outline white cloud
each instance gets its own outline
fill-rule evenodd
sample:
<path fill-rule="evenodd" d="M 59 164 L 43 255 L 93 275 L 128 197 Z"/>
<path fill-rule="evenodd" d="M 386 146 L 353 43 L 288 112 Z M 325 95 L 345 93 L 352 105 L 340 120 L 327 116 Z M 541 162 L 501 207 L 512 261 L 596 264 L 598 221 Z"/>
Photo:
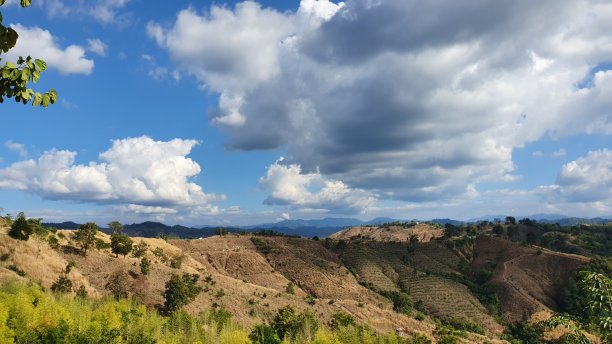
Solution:
<path fill-rule="evenodd" d="M 150 214 L 159 215 L 172 215 L 177 213 L 178 211 L 177 209 L 165 207 L 155 206 L 146 206 L 134 204 L 130 204 L 123 206 L 119 207 L 119 211 L 135 214 L 139 214 L 152 215 Z"/>
<path fill-rule="evenodd" d="M 118 10 L 124 7 L 131 0 L 101 0 L 97 1 L 89 11 L 90 15 L 95 19 L 100 22 L 106 24 L 114 22 L 117 18 L 118 14 Z"/>
<path fill-rule="evenodd" d="M 101 56 L 105 56 L 108 48 L 107 44 L 106 44 L 99 39 L 87 39 L 88 45 L 87 49 L 92 52 L 96 54 Z"/>
<path fill-rule="evenodd" d="M 536 158 L 540 158 L 543 157 L 543 152 L 541 151 L 534 151 L 533 153 L 532 151 L 532 156 Z"/>
<path fill-rule="evenodd" d="M 268 167 L 266 176 L 260 178 L 260 186 L 271 195 L 263 203 L 270 205 L 290 206 L 297 209 L 322 209 L 329 210 L 339 213 L 352 213 L 364 211 L 376 203 L 376 197 L 372 194 L 363 190 L 349 188 L 343 181 L 326 179 L 320 173 L 302 173 L 300 166 L 295 164 L 284 165 L 282 158 Z"/>
<path fill-rule="evenodd" d="M 55 69 L 64 74 L 91 74 L 94 67 L 94 61 L 85 57 L 85 48 L 78 45 L 70 45 L 64 48 L 59 45 L 56 38 L 49 31 L 36 27 L 27 27 L 20 24 L 14 24 L 10 26 L 18 32 L 19 38 L 15 47 L 6 54 L 8 60 L 16 61 L 18 56 L 30 56 L 45 60 L 49 68 Z"/>
<path fill-rule="evenodd" d="M 587 155 L 576 160 L 563 165 L 555 184 L 540 187 L 539 192 L 549 200 L 563 200 L 573 203 L 587 203 L 608 204 L 608 210 L 612 200 L 612 151 L 608 149 L 601 149 L 603 150 L 590 151 Z"/>
<path fill-rule="evenodd" d="M 327 1 L 303 0 L 297 12 L 279 12 L 248 1 L 231 8 L 214 6 L 204 15 L 190 9 L 181 11 L 172 26 L 166 28 L 151 22 L 147 34 L 168 52 L 178 69 L 195 77 L 208 90 L 220 93 L 218 108 L 209 113 L 211 122 L 229 133 L 231 149 L 286 149 L 290 157 L 286 166 L 299 165 L 302 177 L 319 173 L 330 180 L 341 180 L 347 188 L 367 190 L 381 197 L 411 201 L 441 200 L 470 194 L 481 181 L 515 181 L 512 150 L 547 136 L 555 138 L 577 134 L 612 134 L 611 109 L 612 71 L 596 72 L 588 89 L 577 87 L 598 64 L 612 60 L 612 4 L 600 1 L 548 0 L 536 2 L 524 0 L 505 2 L 490 0 L 466 4 L 448 0 L 434 2 L 406 0 L 353 0 L 341 6 Z"/>
<path fill-rule="evenodd" d="M 28 153 L 26 148 L 24 144 L 15 142 L 9 140 L 4 143 L 4 146 L 10 151 L 18 153 L 21 157 L 25 157 Z"/>
<path fill-rule="evenodd" d="M 566 156 L 566 150 L 562 148 L 556 151 L 551 154 L 551 157 L 555 158 L 559 157 L 563 157 Z"/>
<path fill-rule="evenodd" d="M 39 0 L 33 4 L 43 8 L 49 17 L 58 17 L 75 16 L 91 18 L 102 24 L 108 24 L 112 23 L 121 25 L 127 23 L 129 16 L 121 11 L 131 0 L 89 0 L 85 1 Z M 18 1 L 11 1 L 15 3 Z"/>
<path fill-rule="evenodd" d="M 144 137 L 114 140 L 110 149 L 100 154 L 100 162 L 91 162 L 87 164 L 75 164 L 76 153 L 65 150 L 49 150 L 36 160 L 31 159 L 15 163 L 4 169 L 0 169 L 0 188 L 24 190 L 41 196 L 47 199 L 70 200 L 89 202 L 126 204 L 129 210 L 142 212 L 146 210 L 168 208 L 182 206 L 191 209 L 209 206 L 209 202 L 216 200 L 225 200 L 223 195 L 206 194 L 199 185 L 192 182 L 191 178 L 199 174 L 201 170 L 197 163 L 186 157 L 198 141 L 177 139 L 169 141 L 155 141 L 148 137 Z"/>

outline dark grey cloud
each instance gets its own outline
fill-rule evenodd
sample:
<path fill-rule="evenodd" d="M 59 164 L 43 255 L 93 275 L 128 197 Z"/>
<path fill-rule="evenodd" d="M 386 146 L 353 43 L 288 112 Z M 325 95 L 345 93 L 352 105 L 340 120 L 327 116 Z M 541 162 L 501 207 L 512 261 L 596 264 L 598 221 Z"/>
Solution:
<path fill-rule="evenodd" d="M 299 165 L 302 173 L 319 173 L 333 180 L 345 182 L 348 188 L 364 190 L 381 197 L 412 201 L 448 199 L 473 193 L 475 185 L 487 181 L 513 180 L 512 149 L 547 136 L 561 136 L 582 133 L 612 133 L 612 98 L 606 96 L 612 89 L 612 73 L 601 71 L 594 74 L 592 88 L 579 90 L 576 86 L 599 63 L 612 60 L 612 3 L 601 1 L 501 1 L 487 0 L 469 1 L 351 0 L 338 10 L 328 1 L 303 0 L 297 13 L 272 13 L 257 6 L 240 4 L 234 9 L 223 9 L 225 17 L 183 12 L 171 28 L 158 30 L 168 44 L 161 44 L 174 58 L 207 87 L 222 95 L 218 109 L 209 113 L 211 122 L 229 134 L 229 149 L 284 149 L 288 154 L 285 163 Z M 212 57 L 235 53 L 240 57 L 266 58 L 266 63 L 253 64 L 245 62 L 234 70 L 214 67 Z M 257 38 L 246 43 L 239 40 L 241 30 L 217 31 L 216 37 L 209 37 L 207 29 L 221 27 L 228 18 L 239 27 L 248 22 Z M 190 51 L 186 46 L 195 39 L 203 42 L 209 52 Z M 322 17 L 307 8 L 323 6 L 336 14 Z M 220 82 L 217 77 L 221 72 L 230 82 Z M 252 21 L 269 16 L 272 21 Z"/>

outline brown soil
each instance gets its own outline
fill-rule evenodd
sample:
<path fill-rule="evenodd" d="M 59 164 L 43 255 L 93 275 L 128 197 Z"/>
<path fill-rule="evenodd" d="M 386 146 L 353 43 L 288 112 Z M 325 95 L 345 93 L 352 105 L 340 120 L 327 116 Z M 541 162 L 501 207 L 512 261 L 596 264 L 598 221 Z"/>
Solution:
<path fill-rule="evenodd" d="M 526 314 L 531 314 L 541 311 L 559 310 L 555 300 L 558 292 L 557 286 L 567 282 L 578 268 L 588 263 L 588 258 L 581 256 L 554 252 L 536 247 L 522 246 L 504 239 L 488 236 L 480 236 L 474 244 L 472 265 L 476 268 L 484 268 L 488 266 L 495 266 L 492 276 L 488 282 L 498 293 L 502 306 L 502 310 L 510 321 L 521 321 Z"/>
<path fill-rule="evenodd" d="M 330 235 L 330 238 L 337 240 L 353 240 L 358 238 L 386 242 L 403 242 L 410 241 L 411 236 L 416 236 L 419 242 L 428 242 L 436 238 L 442 237 L 444 233 L 442 229 L 426 224 L 418 224 L 409 228 L 405 228 L 400 226 L 380 227 L 352 227 Z"/>

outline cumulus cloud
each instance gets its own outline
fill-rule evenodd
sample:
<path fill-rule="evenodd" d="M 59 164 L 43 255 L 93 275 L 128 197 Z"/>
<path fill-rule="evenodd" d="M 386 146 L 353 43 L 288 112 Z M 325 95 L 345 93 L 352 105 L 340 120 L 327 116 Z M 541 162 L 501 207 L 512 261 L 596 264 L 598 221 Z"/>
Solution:
<path fill-rule="evenodd" d="M 85 48 L 78 45 L 70 45 L 64 48 L 59 45 L 57 38 L 52 35 L 49 31 L 36 27 L 27 27 L 20 24 L 14 24 L 10 26 L 18 32 L 19 38 L 15 47 L 6 54 L 8 60 L 16 61 L 19 56 L 29 56 L 42 59 L 46 62 L 48 67 L 57 70 L 63 74 L 91 74 L 94 67 L 94 61 L 85 57 Z"/>
<path fill-rule="evenodd" d="M 296 164 L 304 176 L 319 173 L 333 180 L 341 180 L 347 188 L 367 190 L 381 197 L 411 201 L 440 200 L 471 193 L 481 181 L 514 181 L 512 150 L 545 137 L 559 137 L 583 133 L 611 134 L 612 72 L 595 68 L 612 58 L 612 3 L 599 1 L 549 0 L 536 2 L 524 0 L 505 2 L 490 0 L 466 4 L 453 1 L 379 0 L 353 0 L 339 5 L 326 0 L 303 0 L 296 12 L 280 12 L 246 1 L 232 8 L 213 6 L 207 14 L 188 9 L 180 12 L 171 27 L 149 23 L 148 35 L 167 50 L 178 69 L 194 76 L 207 90 L 219 93 L 218 107 L 209 112 L 210 120 L 229 134 L 231 149 L 286 149 L 289 157 L 283 168 Z M 586 88 L 579 85 L 585 78 L 592 80 Z"/>
<path fill-rule="evenodd" d="M 4 146 L 10 151 L 18 153 L 21 157 L 25 157 L 28 153 L 26 148 L 24 144 L 15 142 L 9 140 L 5 142 Z"/>
<path fill-rule="evenodd" d="M 290 206 L 296 208 L 324 209 L 339 213 L 351 213 L 363 211 L 374 205 L 377 197 L 367 191 L 349 188 L 343 181 L 326 179 L 319 173 L 302 173 L 300 166 L 295 164 L 283 164 L 282 158 L 268 168 L 266 175 L 260 178 L 259 183 L 265 191 L 270 192 L 270 196 L 265 200 L 263 204 L 271 205 Z M 289 218 L 288 213 L 283 213 L 283 217 Z"/>
<path fill-rule="evenodd" d="M 6 168 L 0 170 L 0 188 L 22 190 L 39 195 L 47 199 L 84 201 L 88 202 L 125 204 L 127 210 L 140 213 L 157 211 L 162 213 L 165 209 L 180 206 L 195 208 L 208 206 L 211 201 L 224 199 L 223 195 L 206 194 L 200 186 L 190 180 L 201 172 L 200 166 L 187 156 L 198 141 L 177 139 L 169 141 L 155 141 L 148 137 L 144 137 L 113 140 L 111 148 L 99 155 L 100 162 L 90 162 L 86 164 L 75 164 L 76 152 L 54 149 L 46 152 L 36 160 L 31 159 L 15 163 Z"/>
<path fill-rule="evenodd" d="M 555 184 L 541 187 L 539 192 L 548 199 L 559 199 L 574 203 L 592 203 L 612 204 L 612 151 L 608 149 L 601 149 L 603 150 L 590 151 L 587 155 L 576 160 L 563 165 L 557 179 Z"/>

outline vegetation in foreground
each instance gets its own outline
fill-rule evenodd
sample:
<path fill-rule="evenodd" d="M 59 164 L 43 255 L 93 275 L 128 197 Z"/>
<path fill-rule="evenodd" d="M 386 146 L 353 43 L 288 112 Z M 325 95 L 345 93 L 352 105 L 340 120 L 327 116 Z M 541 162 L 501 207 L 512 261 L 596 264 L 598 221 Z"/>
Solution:
<path fill-rule="evenodd" d="M 351 315 L 344 313 L 336 314 L 330 326 L 332 330 L 326 330 L 313 313 L 308 312 L 298 313 L 290 305 L 281 309 L 269 324 L 260 324 L 250 331 L 233 322 L 230 313 L 220 308 L 207 310 L 195 317 L 179 309 L 166 316 L 159 315 L 155 310 L 151 310 L 133 300 L 121 298 L 90 299 L 84 294 L 71 295 L 44 291 L 37 285 L 14 281 L 0 286 L 0 343 L 191 343 L 315 343 L 319 344 L 352 343 L 430 343 L 428 339 L 419 335 L 408 338 L 401 338 L 394 334 L 380 335 L 364 326 L 358 326 Z"/>

